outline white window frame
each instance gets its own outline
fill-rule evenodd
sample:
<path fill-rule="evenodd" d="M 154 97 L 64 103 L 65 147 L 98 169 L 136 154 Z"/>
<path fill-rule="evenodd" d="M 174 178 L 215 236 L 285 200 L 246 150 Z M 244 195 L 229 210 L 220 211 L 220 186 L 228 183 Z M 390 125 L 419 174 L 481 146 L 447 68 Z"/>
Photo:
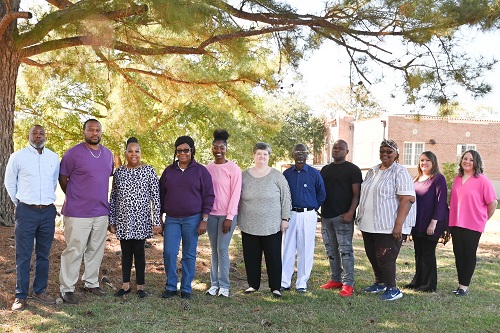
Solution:
<path fill-rule="evenodd" d="M 469 150 L 473 150 L 476 151 L 477 149 L 477 145 L 475 144 L 457 144 L 457 149 L 456 153 L 457 153 L 456 159 L 457 163 L 460 163 L 461 155 L 462 157 L 463 153 Z"/>
<path fill-rule="evenodd" d="M 404 142 L 403 148 L 403 152 L 402 156 L 403 160 L 403 165 L 407 166 L 408 167 L 415 167 L 418 165 L 420 156 L 425 150 L 425 142 Z M 420 144 L 422 149 L 418 149 L 416 148 L 420 148 Z"/>

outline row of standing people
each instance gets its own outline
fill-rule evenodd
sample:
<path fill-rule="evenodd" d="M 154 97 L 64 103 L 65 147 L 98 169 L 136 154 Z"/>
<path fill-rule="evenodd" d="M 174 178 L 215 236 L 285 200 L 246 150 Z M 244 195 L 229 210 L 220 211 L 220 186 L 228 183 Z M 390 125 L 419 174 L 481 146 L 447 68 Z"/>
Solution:
<path fill-rule="evenodd" d="M 32 298 L 49 305 L 56 301 L 45 292 L 48 280 L 50 250 L 54 235 L 56 210 L 55 205 L 57 180 L 66 196 L 62 209 L 66 247 L 61 256 L 60 281 L 60 294 L 65 303 L 79 303 L 74 293 L 83 259 L 85 268 L 81 277 L 86 291 L 98 296 L 107 294 L 99 287 L 99 270 L 104 252 L 107 230 L 117 235 L 122 251 L 122 287 L 115 295 L 120 296 L 130 293 L 130 275 L 133 262 L 136 269 L 136 292 L 139 297 L 145 297 L 144 284 L 145 261 L 144 244 L 146 239 L 160 233 L 164 234 L 164 256 L 166 283 L 162 297 L 167 298 L 177 295 L 177 257 L 182 240 L 182 277 L 180 285 L 181 298 L 190 298 L 195 270 L 197 238 L 209 229 L 209 238 L 213 249 L 211 279 L 218 295 L 229 296 L 229 261 L 228 248 L 236 223 L 242 176 L 261 172 L 263 164 L 256 159 L 256 166 L 242 173 L 236 164 L 225 159 L 228 135 L 227 131 L 215 131 L 212 150 L 216 160 L 205 168 L 194 160 L 195 150 L 194 141 L 188 136 L 181 136 L 175 141 L 174 160 L 164 171 L 159 181 L 152 167 L 141 163 L 141 148 L 137 140 L 128 140 L 125 155 L 127 162 L 113 173 L 113 156 L 110 150 L 101 144 L 102 126 L 96 119 L 88 119 L 83 126 L 84 141 L 69 149 L 64 155 L 60 163 L 57 154 L 45 147 L 46 137 L 44 128 L 38 124 L 31 128 L 28 136 L 29 146 L 11 155 L 6 171 L 5 186 L 15 206 L 16 271 L 17 277 L 13 310 L 24 310 L 29 293 L 31 253 L 35 239 L 35 265 Z M 279 184 L 285 200 L 283 207 L 290 206 L 286 182 Z M 110 199 L 108 202 L 109 178 L 114 175 Z M 253 214 L 249 212 L 247 226 L 252 227 Z M 255 150 L 255 156 L 260 156 L 266 147 Z M 288 218 L 289 212 L 283 215 L 279 212 L 279 221 Z M 274 224 L 270 229 L 265 226 L 264 233 L 274 228 Z M 165 221 L 160 220 L 165 213 Z"/>
<path fill-rule="evenodd" d="M 381 295 L 381 300 L 393 300 L 401 298 L 403 294 L 396 285 L 396 261 L 404 238 L 411 233 L 414 243 L 416 272 L 411 282 L 404 287 L 425 292 L 437 291 L 437 281 L 436 247 L 439 239 L 449 225 L 453 239 L 453 248 L 458 276 L 458 287 L 452 292 L 458 296 L 466 296 L 469 292 L 468 288 L 476 265 L 476 255 L 478 244 L 486 223 L 493 214 L 497 205 L 496 195 L 491 182 L 483 173 L 482 161 L 478 152 L 472 150 L 464 153 L 460 159 L 458 174 L 454 180 L 451 192 L 449 209 L 447 202 L 447 186 L 445 177 L 439 172 L 437 157 L 430 151 L 423 152 L 419 159 L 418 174 L 413 180 L 407 170 L 398 163 L 399 154 L 397 144 L 392 140 L 383 140 L 380 146 L 380 157 L 381 163 L 370 169 L 362 183 L 356 170 L 353 177 L 334 178 L 342 173 L 331 173 L 332 180 L 324 177 L 328 192 L 328 186 L 336 187 L 338 196 L 346 193 L 347 198 L 352 198 L 350 210 L 346 202 L 343 215 L 339 212 L 333 215 L 343 217 L 339 223 L 335 224 L 329 218 L 328 205 L 323 206 L 322 232 L 332 272 L 331 280 L 320 287 L 327 289 L 342 288 L 340 295 L 347 296 L 345 285 L 352 286 L 353 276 L 352 239 L 353 222 L 352 209 L 359 201 L 358 214 L 358 228 L 362 233 L 366 254 L 371 264 L 375 277 L 375 282 L 363 291 L 373 293 L 385 292 Z M 345 157 L 348 152 L 346 142 L 339 140 L 334 144 L 332 152 L 334 162 L 322 169 L 323 176 L 336 165 L 346 164 Z M 352 183 L 352 192 L 344 191 Z M 347 237 L 343 235 L 346 228 L 350 231 Z M 339 186 L 342 180 L 345 187 Z"/>
<path fill-rule="evenodd" d="M 32 246 L 27 243 L 37 240 L 33 297 L 45 303 L 52 303 L 53 299 L 45 293 L 48 275 L 48 256 L 54 233 L 53 221 L 56 213 L 54 205 L 57 176 L 66 198 L 63 208 L 66 248 L 61 257 L 60 287 L 61 295 L 66 302 L 77 303 L 74 291 L 81 260 L 85 258 L 85 271 L 82 277 L 86 290 L 96 295 L 105 295 L 99 286 L 98 273 L 103 254 L 106 229 L 116 234 L 122 248 L 123 287 L 117 293 L 117 297 L 130 292 L 130 270 L 135 259 L 137 294 L 144 298 L 144 241 L 155 233 L 165 233 L 164 256 L 167 279 L 163 297 L 167 298 L 177 294 L 177 256 L 181 239 L 183 244 L 181 296 L 189 299 L 195 270 L 197 240 L 208 228 L 212 251 L 211 284 L 207 294 L 229 296 L 229 263 L 228 246 L 237 221 L 239 194 L 243 194 L 239 210 L 245 265 L 249 284 L 248 293 L 258 290 L 260 285 L 260 262 L 264 252 L 269 278 L 269 286 L 274 296 L 279 297 L 282 291 L 290 288 L 296 252 L 298 256 L 297 290 L 304 293 L 312 267 L 316 211 L 325 199 L 324 179 L 327 185 L 325 203 L 322 207 L 322 232 L 332 271 L 331 280 L 321 288 L 341 288 L 341 296 L 352 296 L 354 281 L 354 260 L 352 245 L 355 212 L 361 195 L 359 220 L 367 254 L 375 273 L 375 283 L 364 290 L 371 292 L 385 291 L 383 299 L 397 299 L 403 295 L 395 286 L 395 263 L 402 239 L 412 225 L 412 201 L 415 197 L 404 169 L 396 163 L 390 176 L 383 171 L 391 168 L 398 156 L 396 143 L 388 139 L 382 142 L 380 153 L 382 163 L 370 170 L 362 186 L 361 173 L 357 167 L 345 160 L 348 150 L 345 141 L 337 140 L 332 151 L 334 162 L 322 169 L 320 178 L 306 163 L 307 149 L 303 144 L 295 145 L 293 153 L 296 164 L 285 172 L 285 177 L 268 165 L 271 147 L 261 142 L 254 147 L 254 166 L 242 173 L 236 164 L 225 159 L 228 132 L 215 131 L 212 151 L 216 160 L 205 168 L 194 161 L 195 148 L 193 140 L 185 135 L 175 142 L 174 163 L 165 169 L 159 183 L 153 169 L 140 163 L 140 146 L 135 139 L 127 143 L 126 156 L 127 164 L 117 169 L 114 176 L 108 228 L 107 179 L 113 172 L 112 152 L 100 144 L 102 129 L 99 121 L 92 119 L 84 123 L 84 141 L 66 152 L 59 168 L 58 156 L 44 147 L 45 133 L 42 127 L 37 125 L 30 129 L 29 138 L 30 146 L 12 156 L 7 168 L 5 185 L 16 206 L 16 259 L 17 273 L 16 296 L 13 309 L 24 309 L 29 287 L 29 264 Z M 467 218 L 450 218 L 460 286 L 454 291 L 458 295 L 465 295 L 475 266 L 475 250 L 484 225 L 497 206 L 490 182 L 483 176 L 480 155 L 472 151 L 464 153 L 458 178 L 468 180 L 471 175 L 482 180 L 480 190 L 489 192 L 482 197 L 487 212 L 473 213 L 474 226 L 470 229 Z M 428 221 L 417 214 L 417 225 L 413 230 L 415 242 L 417 274 L 408 287 L 428 291 L 436 290 L 435 264 L 427 253 L 434 250 L 444 217 L 438 214 Z M 437 161 L 432 153 L 426 152 L 427 162 L 434 173 L 427 173 L 425 163 L 419 165 L 419 175 L 415 180 L 416 187 L 430 179 L 442 191 L 443 177 L 437 171 Z M 36 177 L 40 178 L 39 169 L 44 171 L 43 180 L 34 191 L 28 190 Z M 376 204 L 390 206 L 394 214 L 386 212 Z M 473 252 L 454 243 L 472 244 Z M 284 232 L 283 261 L 281 265 L 281 239 Z M 427 224 L 427 237 L 422 237 L 422 226 Z M 164 228 L 160 216 L 166 212 Z M 479 188 L 474 202 L 479 204 Z M 441 193 L 438 207 L 442 207 L 443 197 Z M 470 192 L 465 190 L 455 201 Z M 396 184 L 394 193 L 386 192 Z M 153 222 L 141 225 L 141 219 Z M 432 210 L 423 208 L 421 214 Z M 242 193 L 239 187 L 244 178 Z"/>

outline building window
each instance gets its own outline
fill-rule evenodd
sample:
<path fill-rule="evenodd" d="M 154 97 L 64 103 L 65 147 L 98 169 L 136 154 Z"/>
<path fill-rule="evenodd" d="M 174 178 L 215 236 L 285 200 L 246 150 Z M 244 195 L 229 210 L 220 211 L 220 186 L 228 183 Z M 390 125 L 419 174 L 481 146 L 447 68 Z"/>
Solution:
<path fill-rule="evenodd" d="M 457 157 L 456 159 L 459 164 L 460 162 L 461 157 L 466 151 L 471 150 L 477 150 L 477 145 L 473 144 L 457 144 Z"/>
<path fill-rule="evenodd" d="M 419 161 L 420 156 L 424 150 L 425 143 L 421 142 L 405 142 L 404 144 L 403 159 L 403 164 L 406 166 L 417 166 Z"/>

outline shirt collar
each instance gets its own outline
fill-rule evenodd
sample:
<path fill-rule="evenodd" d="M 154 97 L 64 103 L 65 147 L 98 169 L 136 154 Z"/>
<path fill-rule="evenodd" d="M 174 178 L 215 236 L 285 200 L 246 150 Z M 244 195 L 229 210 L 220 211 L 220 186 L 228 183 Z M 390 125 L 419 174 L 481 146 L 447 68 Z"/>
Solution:
<path fill-rule="evenodd" d="M 308 172 L 309 166 L 308 164 L 305 164 L 303 168 L 300 171 L 303 171 Z M 295 164 L 294 163 L 291 167 L 292 171 L 296 171 L 298 172 L 299 170 L 297 169 Z"/>
<path fill-rule="evenodd" d="M 38 150 L 35 148 L 30 144 L 29 143 L 27 147 L 30 151 L 30 152 L 34 153 L 39 154 Z M 43 147 L 42 149 L 42 153 L 43 155 L 45 150 L 43 149 L 46 147 Z"/>

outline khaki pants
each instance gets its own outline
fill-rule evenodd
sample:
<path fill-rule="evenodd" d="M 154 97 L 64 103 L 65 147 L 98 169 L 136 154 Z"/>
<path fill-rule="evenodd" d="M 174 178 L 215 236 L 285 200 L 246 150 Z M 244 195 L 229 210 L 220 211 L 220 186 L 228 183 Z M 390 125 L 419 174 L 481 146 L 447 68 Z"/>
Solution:
<path fill-rule="evenodd" d="M 84 259 L 85 269 L 82 278 L 86 287 L 91 288 L 99 287 L 99 270 L 104 252 L 107 233 L 108 221 L 108 216 L 102 216 L 90 218 L 77 218 L 64 216 L 64 235 L 67 246 L 61 255 L 60 284 L 60 292 L 74 292 L 79 275 L 82 258 Z"/>

